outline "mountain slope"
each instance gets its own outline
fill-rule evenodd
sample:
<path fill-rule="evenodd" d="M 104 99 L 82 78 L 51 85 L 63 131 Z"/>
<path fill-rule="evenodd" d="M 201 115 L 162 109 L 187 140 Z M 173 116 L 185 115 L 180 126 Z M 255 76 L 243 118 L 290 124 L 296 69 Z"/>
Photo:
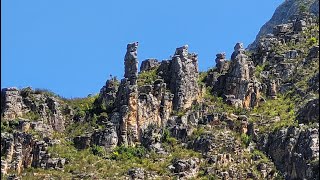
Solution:
<path fill-rule="evenodd" d="M 275 11 L 271 19 L 263 25 L 258 33 L 254 42 L 247 47 L 250 49 L 252 49 L 256 47 L 258 42 L 260 38 L 270 33 L 272 33 L 273 29 L 275 26 L 280 24 L 287 23 L 293 16 L 301 11 L 304 11 L 309 12 L 318 16 L 319 16 L 319 0 L 285 0 Z"/>
<path fill-rule="evenodd" d="M 245 50 L 242 43 L 236 43 L 230 62 L 223 53 L 217 53 L 216 66 L 206 72 L 199 72 L 197 54 L 188 52 L 188 45 L 176 48 L 171 59 L 159 61 L 155 59 L 143 60 L 138 72 L 138 42 L 128 43 L 124 60 L 125 68 L 124 77 L 120 80 L 110 77 L 97 95 L 73 99 L 66 99 L 46 90 L 26 88 L 22 89 L 12 88 L 4 88 L 1 92 L 1 177 L 9 179 L 231 179 L 319 179 L 319 45 L 319 16 L 297 11 L 296 1 L 286 1 L 279 9 L 292 11 L 292 15 L 286 23 L 275 24 L 272 33 L 257 40 L 255 48 L 251 51 Z"/>

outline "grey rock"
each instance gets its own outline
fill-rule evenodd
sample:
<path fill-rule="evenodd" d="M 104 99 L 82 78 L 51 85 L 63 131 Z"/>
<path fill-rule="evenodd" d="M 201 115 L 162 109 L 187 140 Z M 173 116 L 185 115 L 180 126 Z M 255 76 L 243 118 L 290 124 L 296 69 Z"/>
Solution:
<path fill-rule="evenodd" d="M 227 60 L 226 59 L 226 55 L 223 51 L 222 53 L 218 53 L 216 56 L 215 62 L 216 64 L 217 70 L 219 73 L 226 72 L 229 68 L 229 64 Z"/>
<path fill-rule="evenodd" d="M 306 105 L 299 109 L 297 113 L 297 118 L 300 124 L 301 123 L 306 123 L 304 124 L 312 123 L 314 122 L 319 123 L 319 99 L 312 99 L 307 102 Z"/>
<path fill-rule="evenodd" d="M 92 134 L 90 143 L 95 145 L 102 146 L 104 147 L 107 152 L 112 151 L 118 144 L 118 137 L 116 129 L 116 126 L 111 123 L 110 123 L 106 125 L 106 127 L 102 130 L 97 130 Z"/>
<path fill-rule="evenodd" d="M 132 168 L 134 169 L 129 169 L 128 172 L 128 174 L 131 180 L 141 180 L 145 179 L 145 170 L 141 168 Z"/>
<path fill-rule="evenodd" d="M 172 167 L 173 165 L 172 171 L 178 175 L 178 177 L 183 178 L 189 178 L 196 177 L 197 174 L 199 170 L 199 159 L 195 158 L 191 158 L 189 159 L 175 159 L 173 162 Z"/>
<path fill-rule="evenodd" d="M 3 174 L 7 174 L 9 171 L 19 175 L 25 168 L 35 167 L 33 168 L 42 168 L 46 169 L 48 168 L 59 169 L 63 168 L 65 163 L 65 159 L 61 158 L 51 158 L 51 156 L 47 150 L 48 144 L 44 141 L 40 141 L 33 138 L 31 134 L 28 134 L 24 132 L 15 132 L 12 134 L 1 133 L 1 152 L 4 157 L 2 161 L 2 165 L 1 170 Z"/>
<path fill-rule="evenodd" d="M 137 54 L 138 42 L 134 42 L 127 45 L 127 51 L 124 59 L 125 59 L 124 63 L 125 67 L 125 72 L 124 77 L 129 79 L 131 83 L 131 84 L 135 84 L 136 78 L 137 80 L 138 72 L 138 65 Z"/>
<path fill-rule="evenodd" d="M 231 105 L 235 105 L 233 106 L 248 108 L 252 107 L 257 106 L 260 99 L 260 94 L 261 84 L 255 80 L 254 73 L 254 67 L 251 61 L 249 61 L 249 56 L 245 55 L 245 51 L 242 43 L 237 43 L 234 48 L 234 52 L 232 53 L 230 67 L 228 73 L 226 74 L 224 90 L 224 95 L 234 95 L 234 98 L 229 98 L 225 100 Z"/>
<path fill-rule="evenodd" d="M 295 127 L 283 128 L 274 132 L 270 134 L 259 137 L 257 144 L 258 148 L 262 150 L 268 154 L 272 159 L 278 169 L 285 175 L 286 179 L 319 179 L 319 171 L 313 171 L 318 168 L 319 164 L 310 163 L 311 161 L 319 159 L 319 133 L 318 128 L 307 128 L 303 127 Z"/>
<path fill-rule="evenodd" d="M 256 37 L 256 39 L 253 43 L 248 46 L 249 49 L 255 49 L 258 43 L 259 39 L 267 34 L 272 33 L 273 27 L 277 25 L 287 23 L 291 20 L 293 15 L 299 14 L 300 10 L 299 9 L 301 4 L 303 4 L 306 6 L 306 10 L 311 13 L 316 14 L 314 15 L 319 16 L 319 9 L 317 5 L 319 5 L 319 0 L 306 0 L 308 1 L 302 0 L 286 0 L 276 9 L 271 19 L 266 23 L 262 26 L 259 32 Z"/>
<path fill-rule="evenodd" d="M 291 50 L 286 53 L 286 58 L 291 59 L 295 59 L 299 57 L 299 55 L 297 51 L 298 50 Z"/>
<path fill-rule="evenodd" d="M 78 149 L 80 150 L 85 149 L 89 147 L 90 147 L 91 140 L 91 136 L 90 135 L 87 135 L 83 136 L 78 136 L 73 139 L 74 146 Z"/>
<path fill-rule="evenodd" d="M 160 66 L 160 64 L 157 59 L 147 59 L 143 61 L 142 61 L 140 69 L 140 72 L 147 71 L 154 69 Z"/>
<path fill-rule="evenodd" d="M 197 81 L 198 77 L 198 62 L 197 55 L 193 53 L 190 54 L 188 51 L 188 44 L 179 48 L 177 48 L 175 53 L 172 59 L 170 67 L 170 74 L 171 79 L 169 84 L 170 84 L 171 93 L 175 94 L 174 95 L 173 102 L 173 110 L 181 110 L 185 109 L 190 108 L 193 102 L 196 101 L 199 96 L 199 89 Z"/>
<path fill-rule="evenodd" d="M 116 95 L 119 87 L 120 82 L 115 78 L 110 78 L 112 79 L 107 80 L 105 85 L 101 88 L 99 95 L 99 96 L 96 103 L 101 106 L 105 106 L 106 108 L 110 110 L 114 108 L 114 104 L 116 99 Z"/>

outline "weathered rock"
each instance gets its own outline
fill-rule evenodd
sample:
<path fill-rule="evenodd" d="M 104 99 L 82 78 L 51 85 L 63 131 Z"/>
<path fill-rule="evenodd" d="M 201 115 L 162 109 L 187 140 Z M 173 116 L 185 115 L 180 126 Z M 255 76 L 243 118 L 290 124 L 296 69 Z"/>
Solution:
<path fill-rule="evenodd" d="M 191 159 L 175 159 L 173 162 L 172 166 L 170 167 L 174 173 L 176 173 L 178 176 L 179 177 L 183 179 L 187 179 L 189 178 L 196 177 L 197 174 L 199 170 L 199 159 L 195 158 Z"/>
<path fill-rule="evenodd" d="M 271 19 L 262 26 L 259 32 L 256 37 L 256 39 L 253 43 L 248 46 L 249 49 L 255 49 L 258 43 L 259 39 L 267 34 L 272 33 L 273 29 L 274 26 L 290 22 L 292 20 L 292 16 L 299 14 L 301 15 L 300 8 L 302 4 L 306 7 L 306 11 L 316 15 L 317 16 L 319 16 L 319 9 L 318 4 L 319 6 L 319 0 L 307 0 L 309 1 L 301 0 L 286 0 L 277 8 L 273 15 Z"/>
<path fill-rule="evenodd" d="M 94 144 L 94 145 L 103 146 L 107 152 L 112 151 L 118 144 L 118 137 L 116 129 L 116 125 L 112 124 L 113 123 L 108 123 L 105 128 L 106 129 L 96 131 L 92 134 L 91 139 L 91 145 Z"/>
<path fill-rule="evenodd" d="M 73 139 L 73 142 L 75 147 L 80 150 L 85 149 L 89 147 L 90 147 L 91 141 L 91 136 L 89 135 L 86 135 L 82 136 L 78 136 Z"/>
<path fill-rule="evenodd" d="M 309 51 L 307 58 L 307 59 L 318 58 L 319 58 L 319 46 L 313 46 Z"/>
<path fill-rule="evenodd" d="M 65 118 L 62 114 L 61 110 L 60 109 L 60 104 L 56 99 L 52 97 L 48 97 L 46 101 L 48 107 L 51 112 L 51 114 L 48 119 L 48 124 L 52 125 L 53 129 L 58 131 L 60 132 L 64 131 L 65 127 L 64 122 L 65 124 Z"/>
<path fill-rule="evenodd" d="M 3 88 L 1 94 L 2 98 L 1 103 L 1 112 L 4 119 L 9 121 L 20 118 L 28 114 L 33 114 L 33 120 L 37 121 L 41 121 L 51 126 L 55 130 L 60 132 L 64 131 L 65 127 L 65 115 L 62 111 L 62 106 L 57 98 L 50 96 L 38 91 L 33 91 L 30 87 L 20 90 L 16 88 Z M 68 112 L 70 116 L 73 112 Z"/>
<path fill-rule="evenodd" d="M 8 88 L 2 89 L 1 94 L 1 112 L 2 116 L 6 119 L 14 119 L 18 117 L 21 117 L 23 113 L 23 103 L 22 98 L 18 89 L 13 87 L 12 88 Z"/>
<path fill-rule="evenodd" d="M 140 69 L 140 72 L 147 71 L 157 68 L 159 65 L 160 67 L 160 64 L 157 59 L 147 59 L 143 61 L 142 61 Z"/>
<path fill-rule="evenodd" d="M 205 154 L 211 152 L 213 150 L 214 146 L 213 140 L 211 135 L 203 135 L 199 137 L 194 140 L 188 144 L 188 147 L 200 152 L 203 154 Z"/>
<path fill-rule="evenodd" d="M 45 169 L 50 168 L 59 169 L 63 168 L 65 163 L 65 159 L 61 158 L 51 158 L 49 152 L 48 154 L 47 148 L 48 144 L 46 142 L 42 141 L 35 140 L 32 135 L 22 132 L 15 132 L 12 134 L 1 133 L 1 153 L 6 158 L 2 160 L 3 164 L 1 170 L 3 174 L 7 174 L 8 171 L 15 172 L 13 173 L 20 174 L 26 168 L 32 167 L 37 168 L 43 168 Z"/>
<path fill-rule="evenodd" d="M 268 85 L 268 91 L 267 92 L 269 93 L 267 93 L 269 97 L 273 98 L 271 99 L 276 99 L 277 95 L 277 86 L 275 81 L 273 79 Z"/>
<path fill-rule="evenodd" d="M 126 145 L 131 145 L 138 141 L 138 119 L 137 121 L 138 96 L 137 79 L 138 71 L 137 66 L 138 68 L 137 51 L 138 43 L 136 42 L 127 45 L 127 50 L 124 61 L 125 61 L 125 79 L 122 79 L 117 93 L 116 102 L 115 106 L 117 111 L 119 111 L 119 121 L 120 129 L 119 127 L 120 133 L 119 142 Z"/>
<path fill-rule="evenodd" d="M 254 80 L 254 72 L 253 74 L 254 69 L 253 64 L 249 61 L 248 56 L 244 54 L 245 51 L 242 43 L 237 43 L 234 48 L 234 52 L 232 53 L 231 60 L 230 68 L 228 74 L 226 74 L 225 89 L 224 95 L 234 95 L 234 98 L 228 98 L 231 105 L 238 105 L 237 101 L 241 101 L 241 107 L 248 108 L 252 107 L 257 106 L 260 99 L 260 83 Z"/>
<path fill-rule="evenodd" d="M 101 106 L 105 106 L 107 110 L 111 111 L 114 107 L 114 104 L 116 100 L 116 96 L 118 89 L 120 83 L 119 82 L 116 78 L 112 78 L 108 80 L 107 79 L 105 86 L 102 87 L 100 91 L 99 96 L 96 103 Z"/>
<path fill-rule="evenodd" d="M 229 64 L 227 60 L 226 59 L 226 55 L 223 51 L 222 53 L 218 53 L 216 56 L 215 62 L 216 64 L 217 70 L 219 73 L 226 72 L 229 68 Z"/>
<path fill-rule="evenodd" d="M 305 106 L 302 107 L 297 113 L 297 119 L 299 122 L 300 123 L 304 123 L 306 124 L 311 123 L 315 123 L 313 122 L 319 123 L 319 99 L 313 99 L 309 101 L 308 101 Z"/>
<path fill-rule="evenodd" d="M 171 78 L 170 83 L 170 87 L 171 91 L 174 95 L 173 102 L 173 110 L 181 110 L 186 109 L 191 107 L 192 103 L 199 99 L 199 89 L 197 81 L 198 79 L 198 64 L 197 55 L 193 53 L 188 53 L 188 45 L 184 46 L 176 49 L 176 51 L 172 59 L 170 67 L 170 76 Z"/>
<path fill-rule="evenodd" d="M 127 51 L 124 59 L 125 59 L 124 63 L 125 67 L 125 72 L 124 77 L 129 79 L 131 85 L 136 84 L 136 82 L 138 74 L 138 65 L 137 54 L 138 42 L 134 42 L 127 45 Z"/>
<path fill-rule="evenodd" d="M 298 54 L 297 50 L 291 50 L 286 53 L 286 58 L 291 59 L 295 59 L 299 57 L 299 52 Z"/>
<path fill-rule="evenodd" d="M 132 168 L 134 169 L 129 169 L 128 174 L 131 180 L 144 180 L 145 178 L 145 170 L 141 168 Z"/>
<path fill-rule="evenodd" d="M 314 170 L 318 168 L 319 164 L 309 163 L 313 161 L 318 161 L 319 157 L 319 135 L 318 128 L 304 128 L 290 127 L 281 129 L 271 134 L 260 137 L 257 144 L 259 148 L 267 153 L 271 157 L 277 168 L 284 174 L 286 178 L 291 179 L 319 179 L 319 171 Z"/>
<path fill-rule="evenodd" d="M 156 153 L 161 154 L 167 154 L 163 148 L 161 142 L 161 129 L 156 126 L 157 125 L 149 125 L 147 129 L 145 129 L 142 133 L 141 140 L 141 144 L 146 148 L 149 150 L 155 151 Z"/>

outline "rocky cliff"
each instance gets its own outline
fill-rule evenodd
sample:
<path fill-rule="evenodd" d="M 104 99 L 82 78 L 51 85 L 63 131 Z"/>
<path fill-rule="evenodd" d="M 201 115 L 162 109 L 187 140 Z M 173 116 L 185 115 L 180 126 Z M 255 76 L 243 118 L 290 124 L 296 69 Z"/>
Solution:
<path fill-rule="evenodd" d="M 273 32 L 273 27 L 277 25 L 287 23 L 292 17 L 298 13 L 308 12 L 317 15 L 315 16 L 319 16 L 319 0 L 285 0 L 275 11 L 271 19 L 262 26 L 259 32 L 256 37 L 256 39 L 253 43 L 248 46 L 249 49 L 254 49 L 257 45 L 259 39 L 268 34 Z"/>
<path fill-rule="evenodd" d="M 237 43 L 229 60 L 224 52 L 216 53 L 216 66 L 205 72 L 198 72 L 198 57 L 196 53 L 189 53 L 187 44 L 176 49 L 170 59 L 160 60 L 152 58 L 142 61 L 139 69 L 138 42 L 128 43 L 124 60 L 124 76 L 120 81 L 115 77 L 110 77 L 97 94 L 83 98 L 65 99 L 47 90 L 27 88 L 22 89 L 12 88 L 4 88 L 1 92 L 1 177 L 9 179 L 233 179 L 319 179 L 319 45 L 319 16 L 301 10 L 302 6 L 313 12 L 318 12 L 315 6 L 318 1 L 293 1 L 287 0 L 276 10 L 274 18 L 267 26 L 274 25 L 268 34 L 256 40 L 254 48 L 246 50 L 241 42 Z M 288 17 L 280 14 L 288 10 Z"/>

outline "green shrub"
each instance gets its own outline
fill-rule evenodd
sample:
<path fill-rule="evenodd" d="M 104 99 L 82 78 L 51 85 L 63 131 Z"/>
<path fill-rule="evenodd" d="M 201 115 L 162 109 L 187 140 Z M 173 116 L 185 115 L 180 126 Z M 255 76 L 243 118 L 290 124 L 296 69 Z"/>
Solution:
<path fill-rule="evenodd" d="M 192 134 L 190 138 L 192 140 L 196 139 L 205 133 L 205 129 L 202 127 L 200 127 L 198 128 L 192 132 Z"/>
<path fill-rule="evenodd" d="M 315 37 L 310 37 L 312 38 L 308 39 L 307 44 L 310 46 L 312 46 L 317 44 L 317 38 Z"/>
<path fill-rule="evenodd" d="M 163 131 L 161 139 L 161 142 L 168 142 L 168 140 L 171 136 L 170 135 L 170 131 L 166 128 L 164 128 Z"/>
<path fill-rule="evenodd" d="M 146 150 L 145 148 L 141 146 L 133 147 L 127 147 L 122 145 L 115 148 L 111 155 L 111 159 L 116 160 L 128 160 L 137 158 L 141 158 L 145 156 L 146 152 Z"/>
<path fill-rule="evenodd" d="M 272 132 L 277 129 L 284 127 L 295 125 L 297 125 L 297 123 L 295 119 L 294 105 L 294 101 L 289 98 L 279 94 L 277 98 L 278 99 L 270 99 L 264 103 L 255 108 L 250 112 L 253 114 L 258 114 L 262 117 L 261 118 L 250 116 L 251 120 L 253 121 L 262 122 L 270 124 L 270 126 L 263 126 L 265 125 L 259 126 L 258 124 L 257 128 L 258 128 L 260 133 L 268 132 Z M 278 116 L 280 119 L 280 121 L 272 122 L 270 120 L 275 118 Z"/>
<path fill-rule="evenodd" d="M 31 120 L 36 121 L 40 120 L 40 114 L 36 112 L 30 111 L 28 112 L 21 117 Z"/>
<path fill-rule="evenodd" d="M 242 133 L 244 134 L 241 134 L 241 140 L 243 144 L 247 147 L 250 143 L 252 138 L 246 134 Z"/>
<path fill-rule="evenodd" d="M 253 153 L 252 151 L 252 156 L 251 158 L 259 159 L 257 160 L 260 162 L 266 163 L 270 161 L 266 155 L 262 152 L 256 149 L 254 149 Z"/>
<path fill-rule="evenodd" d="M 152 85 L 157 78 L 157 68 L 147 71 L 145 71 L 141 72 L 138 76 L 137 82 L 138 86 L 148 85 Z"/>
<path fill-rule="evenodd" d="M 90 148 L 91 150 L 91 151 L 94 155 L 101 156 L 105 156 L 106 154 L 106 152 L 104 148 L 100 146 L 94 145 Z"/>

